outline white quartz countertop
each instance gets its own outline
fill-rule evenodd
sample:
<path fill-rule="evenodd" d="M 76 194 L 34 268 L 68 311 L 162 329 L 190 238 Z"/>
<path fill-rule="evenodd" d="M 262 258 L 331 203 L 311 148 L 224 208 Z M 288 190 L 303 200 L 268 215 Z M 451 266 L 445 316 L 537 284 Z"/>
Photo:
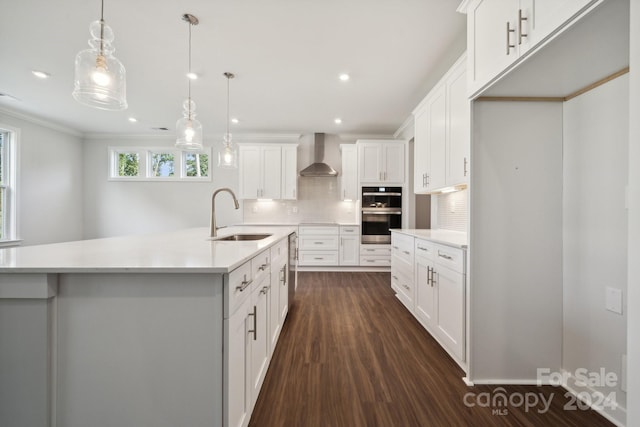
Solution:
<path fill-rule="evenodd" d="M 209 228 L 196 228 L 179 231 L 146 235 L 116 237 L 34 246 L 16 247 L 0 249 L 0 273 L 57 273 L 94 272 L 115 273 L 119 272 L 136 273 L 164 272 L 169 273 L 225 273 L 233 270 L 262 251 L 268 248 L 297 230 L 296 226 L 234 226 L 218 230 L 218 237 L 234 234 L 268 233 L 273 235 L 258 241 L 225 241 L 209 240 Z"/>
<path fill-rule="evenodd" d="M 467 248 L 468 242 L 467 233 L 449 230 L 437 229 L 393 229 L 390 231 L 404 234 L 442 244 L 458 248 Z"/>

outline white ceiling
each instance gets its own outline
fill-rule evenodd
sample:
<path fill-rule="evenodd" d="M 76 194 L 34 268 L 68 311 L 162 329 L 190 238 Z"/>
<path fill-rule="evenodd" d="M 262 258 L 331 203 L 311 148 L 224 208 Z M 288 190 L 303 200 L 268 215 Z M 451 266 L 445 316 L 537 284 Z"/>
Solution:
<path fill-rule="evenodd" d="M 89 22 L 99 19 L 100 0 L 0 0 L 0 92 L 15 96 L 18 101 L 0 97 L 0 107 L 42 118 L 86 134 L 155 134 L 151 127 L 168 127 L 172 133 L 187 95 L 188 24 L 180 19 L 184 13 L 194 14 L 201 21 L 192 31 L 193 52 L 192 67 L 201 77 L 192 83 L 192 94 L 206 135 L 220 135 L 226 127 L 226 70 L 237 74 L 231 82 L 231 117 L 239 117 L 240 123 L 232 126 L 231 133 L 298 133 L 321 132 L 343 134 L 391 134 L 397 130 L 439 77 L 465 49 L 465 16 L 455 12 L 458 0 L 105 0 L 105 20 L 115 33 L 115 55 L 126 67 L 128 109 L 120 112 L 96 110 L 76 103 L 72 97 L 75 54 L 87 46 Z M 37 80 L 31 73 L 35 68 L 52 74 L 48 80 Z M 339 82 L 337 75 L 348 72 L 352 78 L 348 83 Z M 341 126 L 334 123 L 335 117 L 343 118 Z M 133 115 L 139 123 L 130 123 L 127 119 Z"/>

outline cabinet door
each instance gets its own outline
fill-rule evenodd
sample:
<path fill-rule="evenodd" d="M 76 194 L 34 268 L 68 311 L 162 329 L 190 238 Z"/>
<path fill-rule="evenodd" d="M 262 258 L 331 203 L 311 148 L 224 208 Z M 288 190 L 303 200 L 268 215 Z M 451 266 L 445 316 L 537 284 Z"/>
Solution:
<path fill-rule="evenodd" d="M 281 198 L 294 200 L 297 199 L 297 146 L 282 146 L 282 171 L 281 173 L 282 177 L 281 187 L 282 191 Z"/>
<path fill-rule="evenodd" d="M 405 145 L 400 143 L 395 143 L 391 144 L 384 144 L 383 149 L 384 151 L 382 159 L 384 163 L 382 169 L 384 182 L 390 184 L 396 184 L 403 185 L 405 180 Z"/>
<path fill-rule="evenodd" d="M 339 261 L 340 266 L 346 266 L 350 265 L 352 266 L 359 265 L 360 261 L 359 250 L 360 243 L 359 236 L 340 236 Z"/>
<path fill-rule="evenodd" d="M 261 198 L 272 199 L 280 199 L 281 195 L 281 149 L 278 145 L 277 147 L 262 147 L 262 187 Z"/>
<path fill-rule="evenodd" d="M 355 200 L 359 199 L 357 185 L 358 181 L 357 170 L 357 152 L 355 144 L 341 144 L 342 166 L 341 189 L 341 196 L 342 200 Z"/>
<path fill-rule="evenodd" d="M 267 296 L 269 308 L 268 313 L 269 335 L 269 348 L 268 353 L 270 358 L 274 351 L 281 331 L 282 326 L 280 312 L 280 292 L 286 292 L 286 289 L 282 289 L 281 284 L 282 270 L 284 261 L 281 259 L 276 259 L 271 266 L 271 274 L 270 285 Z"/>
<path fill-rule="evenodd" d="M 269 332 L 268 319 L 268 310 L 269 308 L 268 299 L 270 276 L 266 274 L 252 295 L 252 304 L 253 312 L 249 314 L 250 324 L 251 359 L 250 379 L 251 379 L 250 387 L 252 407 L 255 403 L 264 379 L 268 365 Z"/>
<path fill-rule="evenodd" d="M 430 271 L 434 263 L 421 257 L 416 257 L 415 268 L 415 281 L 414 286 L 416 290 L 415 314 L 419 321 L 430 331 L 435 330 L 437 316 L 436 293 L 434 285 L 429 281 Z"/>
<path fill-rule="evenodd" d="M 459 184 L 468 183 L 470 140 L 470 103 L 467 96 L 466 63 L 462 62 L 458 69 L 454 70 L 446 84 L 447 88 L 447 152 L 446 185 L 450 186 Z"/>
<path fill-rule="evenodd" d="M 239 179 L 240 193 L 239 197 L 242 199 L 256 199 L 260 197 L 260 192 L 262 183 L 261 176 L 262 172 L 261 171 L 261 154 L 260 147 L 254 146 L 240 146 L 239 151 L 239 165 L 240 175 Z"/>
<path fill-rule="evenodd" d="M 465 307 L 464 278 L 462 274 L 454 271 L 439 264 L 436 264 L 434 277 L 437 290 L 437 333 L 444 345 L 448 347 L 451 352 L 461 360 L 464 360 L 464 343 Z"/>
<path fill-rule="evenodd" d="M 250 299 L 247 299 L 229 319 L 225 319 L 225 330 L 228 334 L 227 345 L 228 349 L 225 353 L 226 362 L 225 379 L 225 388 L 227 395 L 224 418 L 224 425 L 231 427 L 243 427 L 248 424 L 251 411 L 251 390 L 248 386 L 248 376 L 250 364 L 250 351 L 252 335 L 248 331 L 253 325 L 249 312 L 249 307 L 253 307 Z"/>
<path fill-rule="evenodd" d="M 523 25 L 523 30 L 527 35 L 529 45 L 534 46 L 561 27 L 574 16 L 582 11 L 592 4 L 597 0 L 521 0 L 521 8 L 523 16 L 527 18 Z"/>
<path fill-rule="evenodd" d="M 429 127 L 429 141 L 430 157 L 429 161 L 430 165 L 427 182 L 427 189 L 431 191 L 445 186 L 446 144 L 446 86 L 443 85 L 434 91 L 428 103 Z"/>
<path fill-rule="evenodd" d="M 360 182 L 381 182 L 382 178 L 381 172 L 382 154 L 382 144 L 362 144 L 358 146 L 358 157 L 359 159 L 358 170 L 360 178 Z"/>
<path fill-rule="evenodd" d="M 469 94 L 474 93 L 496 76 L 517 58 L 517 51 L 515 47 L 508 48 L 508 45 L 517 46 L 517 37 L 518 1 L 514 0 L 478 0 L 469 6 L 467 13 L 467 30 L 469 58 Z M 507 32 L 507 23 L 514 32 Z"/>
<path fill-rule="evenodd" d="M 414 193 L 419 194 L 427 191 L 427 174 L 430 168 L 429 163 L 428 129 L 428 111 L 426 108 L 417 112 L 414 116 Z"/>

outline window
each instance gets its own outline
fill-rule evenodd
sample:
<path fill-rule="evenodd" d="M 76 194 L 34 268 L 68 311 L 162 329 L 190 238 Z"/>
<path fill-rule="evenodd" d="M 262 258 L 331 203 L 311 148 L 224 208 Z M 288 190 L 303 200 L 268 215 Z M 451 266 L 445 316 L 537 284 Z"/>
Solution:
<path fill-rule="evenodd" d="M 185 152 L 177 150 L 164 148 L 130 147 L 109 147 L 110 174 L 108 179 L 127 181 L 210 181 L 209 170 L 210 148 L 197 152 Z"/>
<path fill-rule="evenodd" d="M 16 191 L 15 187 L 16 177 L 16 146 L 17 132 L 0 127 L 0 245 L 16 239 Z"/>

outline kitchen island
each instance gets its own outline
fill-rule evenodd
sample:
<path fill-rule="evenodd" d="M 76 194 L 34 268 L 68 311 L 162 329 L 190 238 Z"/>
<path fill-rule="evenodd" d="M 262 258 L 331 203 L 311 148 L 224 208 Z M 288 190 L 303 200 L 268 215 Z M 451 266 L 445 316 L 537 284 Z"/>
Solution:
<path fill-rule="evenodd" d="M 268 233 L 270 237 L 254 241 L 230 241 L 210 240 L 208 229 L 202 228 L 153 235 L 121 237 L 6 249 L 0 250 L 0 425 L 7 426 L 173 426 L 178 425 L 201 426 L 246 425 L 255 399 L 284 319 L 277 283 L 282 281 L 288 260 L 287 239 L 296 227 L 251 227 L 221 228 L 219 237 L 239 233 Z M 229 330 L 232 324 L 241 324 L 236 338 Z M 243 310 L 253 311 L 253 317 L 236 314 Z M 237 349 L 241 354 L 230 354 L 229 348 Z M 238 389 L 238 382 L 246 383 L 246 388 Z M 247 373 L 236 382 L 238 372 Z M 253 341 L 246 333 L 253 332 Z"/>

